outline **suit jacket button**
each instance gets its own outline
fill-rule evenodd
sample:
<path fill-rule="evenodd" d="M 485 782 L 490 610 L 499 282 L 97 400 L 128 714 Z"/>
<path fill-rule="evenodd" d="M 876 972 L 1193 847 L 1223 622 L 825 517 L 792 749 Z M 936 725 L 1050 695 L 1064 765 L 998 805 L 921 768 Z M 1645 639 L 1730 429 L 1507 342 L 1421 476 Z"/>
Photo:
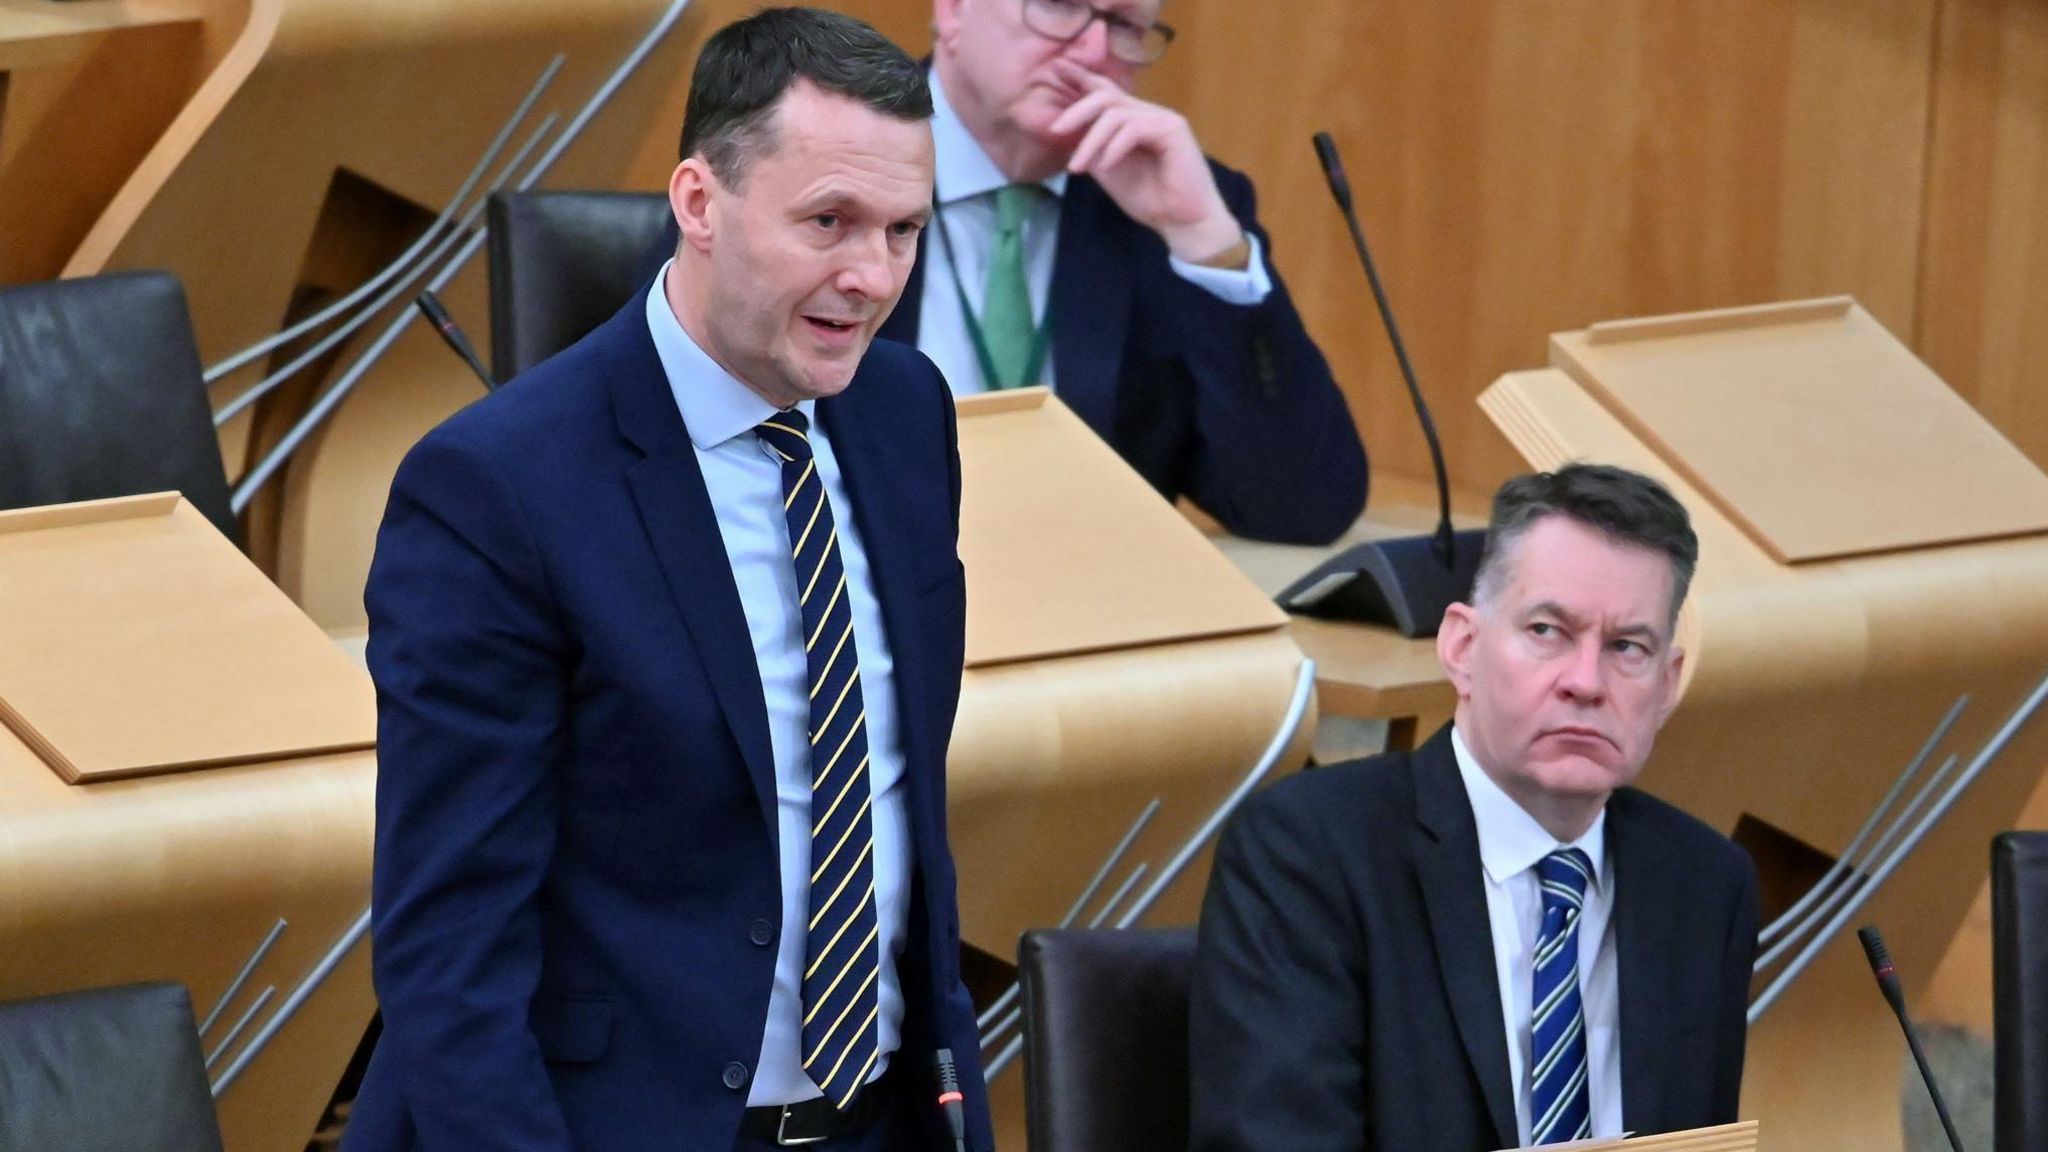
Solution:
<path fill-rule="evenodd" d="M 748 1071 L 745 1065 L 739 1062 L 732 1062 L 725 1067 L 722 1078 L 724 1085 L 730 1089 L 737 1090 L 743 1087 L 747 1081 Z"/>
<path fill-rule="evenodd" d="M 774 940 L 774 926 L 768 919 L 755 919 L 750 927 L 749 938 L 754 945 L 761 946 L 767 946 Z"/>

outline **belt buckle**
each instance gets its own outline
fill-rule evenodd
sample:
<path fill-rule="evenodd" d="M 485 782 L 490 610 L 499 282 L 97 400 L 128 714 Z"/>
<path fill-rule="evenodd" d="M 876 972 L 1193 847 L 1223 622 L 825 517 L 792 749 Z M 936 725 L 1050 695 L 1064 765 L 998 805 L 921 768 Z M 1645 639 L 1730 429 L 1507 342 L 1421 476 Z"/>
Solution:
<path fill-rule="evenodd" d="M 777 1146 L 796 1147 L 822 1143 L 830 1137 L 828 1135 L 802 1136 L 793 1137 L 786 1135 L 787 1124 L 795 1105 L 786 1104 L 781 1107 L 776 1137 Z"/>

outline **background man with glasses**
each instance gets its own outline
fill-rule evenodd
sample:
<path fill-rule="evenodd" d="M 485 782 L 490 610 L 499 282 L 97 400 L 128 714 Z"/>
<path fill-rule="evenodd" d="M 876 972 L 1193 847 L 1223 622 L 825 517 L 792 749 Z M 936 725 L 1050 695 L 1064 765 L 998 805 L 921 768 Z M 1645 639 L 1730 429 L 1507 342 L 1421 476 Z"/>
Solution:
<path fill-rule="evenodd" d="M 936 0 L 932 79 L 939 210 L 904 296 L 880 336 L 917 345 L 939 365 L 956 393 L 1047 383 L 1166 497 L 1187 496 L 1236 534 L 1292 542 L 1327 542 L 1348 527 L 1363 509 L 1367 480 L 1365 454 L 1342 396 L 1272 266 L 1249 179 L 1207 159 L 1183 116 L 1130 94 L 1139 72 L 1167 49 L 1174 32 L 1158 20 L 1160 0 Z"/>

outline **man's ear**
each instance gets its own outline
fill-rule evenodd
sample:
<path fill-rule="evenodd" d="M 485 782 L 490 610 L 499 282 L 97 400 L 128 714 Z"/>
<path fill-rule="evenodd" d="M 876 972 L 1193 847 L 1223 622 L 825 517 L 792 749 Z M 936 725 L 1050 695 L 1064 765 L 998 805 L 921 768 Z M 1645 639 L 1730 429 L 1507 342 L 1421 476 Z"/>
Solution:
<path fill-rule="evenodd" d="M 1436 635 L 1437 653 L 1441 664 L 1461 700 L 1468 696 L 1471 677 L 1469 663 L 1472 647 L 1477 635 L 1478 621 L 1477 609 L 1466 603 L 1453 603 L 1446 610 Z"/>
<path fill-rule="evenodd" d="M 932 25 L 935 45 L 946 43 L 957 34 L 962 18 L 961 10 L 964 0 L 934 0 Z"/>
<path fill-rule="evenodd" d="M 694 156 L 681 162 L 672 173 L 668 189 L 670 207 L 679 227 L 680 243 L 701 251 L 708 250 L 714 233 L 713 193 L 717 185 L 716 177 L 702 158 Z"/>

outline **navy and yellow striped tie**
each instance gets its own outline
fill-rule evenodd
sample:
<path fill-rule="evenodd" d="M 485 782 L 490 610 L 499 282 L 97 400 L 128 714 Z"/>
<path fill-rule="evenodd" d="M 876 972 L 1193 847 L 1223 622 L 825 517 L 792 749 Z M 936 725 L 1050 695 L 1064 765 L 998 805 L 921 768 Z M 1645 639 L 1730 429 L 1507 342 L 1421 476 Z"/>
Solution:
<path fill-rule="evenodd" d="M 879 951 L 873 877 L 867 734 L 852 614 L 833 513 L 815 463 L 806 416 L 792 408 L 757 426 L 756 433 L 781 459 L 785 512 L 796 572 L 810 686 L 809 734 L 812 771 L 811 873 L 805 963 L 801 992 L 803 1012 L 801 1064 L 809 1077 L 842 1111 L 850 1104 L 878 1061 Z"/>

